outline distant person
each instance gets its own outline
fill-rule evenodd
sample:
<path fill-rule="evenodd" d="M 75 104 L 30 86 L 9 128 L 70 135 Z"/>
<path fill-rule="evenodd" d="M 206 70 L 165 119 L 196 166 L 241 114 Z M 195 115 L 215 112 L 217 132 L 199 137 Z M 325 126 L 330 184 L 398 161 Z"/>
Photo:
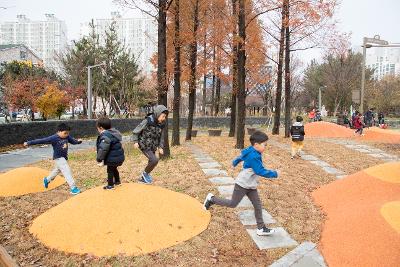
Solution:
<path fill-rule="evenodd" d="M 378 115 L 378 123 L 379 127 L 383 129 L 388 127 L 386 125 L 385 122 L 385 117 L 383 112 L 379 112 Z"/>
<path fill-rule="evenodd" d="M 355 115 L 353 123 L 355 130 L 356 128 L 355 134 L 360 134 L 358 135 L 363 136 L 363 130 L 364 126 L 363 119 L 361 113 L 358 112 L 356 116 Z"/>
<path fill-rule="evenodd" d="M 373 110 L 370 108 L 366 113 L 365 111 L 364 118 L 364 122 L 367 127 L 372 127 L 373 121 Z"/>
<path fill-rule="evenodd" d="M 315 113 L 315 116 L 314 121 L 322 121 L 321 112 L 317 109 Z"/>
<path fill-rule="evenodd" d="M 309 122 L 314 122 L 315 120 L 316 113 L 315 109 L 313 109 L 309 112 L 308 116 L 309 120 Z"/>
<path fill-rule="evenodd" d="M 96 159 L 100 166 L 107 165 L 107 185 L 102 188 L 109 191 L 115 188 L 113 187 L 121 184 L 119 170 L 118 172 L 118 167 L 122 165 L 125 159 L 124 152 L 122 145 L 122 136 L 120 132 L 114 128 L 111 128 L 111 120 L 105 117 L 97 120 L 96 125 L 99 135 L 96 142 L 97 151 L 97 155 Z"/>
<path fill-rule="evenodd" d="M 164 138 L 163 131 L 165 124 L 169 111 L 165 106 L 161 105 L 157 105 L 154 109 L 152 114 L 147 115 L 145 119 L 133 130 L 133 140 L 135 148 L 139 148 L 142 152 L 148 159 L 148 163 L 146 167 L 142 173 L 141 177 L 139 181 L 146 184 L 151 184 L 153 180 L 152 176 L 150 174 L 157 165 L 159 160 L 156 155 L 157 149 L 160 155 L 164 154 Z"/>
<path fill-rule="evenodd" d="M 256 234 L 260 236 L 264 236 L 273 234 L 274 230 L 266 227 L 263 220 L 262 213 L 262 204 L 257 189 L 259 176 L 270 179 L 277 178 L 278 176 L 277 172 L 273 170 L 267 170 L 263 165 L 262 154 L 265 150 L 268 137 L 266 134 L 260 131 L 257 131 L 250 136 L 251 146 L 241 151 L 241 155 L 232 161 L 232 163 L 235 168 L 239 163 L 243 161 L 243 168 L 236 178 L 233 194 L 231 199 L 225 199 L 214 196 L 211 192 L 206 197 L 203 206 L 206 211 L 213 205 L 226 206 L 224 207 L 234 208 L 239 204 L 243 197 L 247 195 L 253 205 L 257 224 Z"/>
<path fill-rule="evenodd" d="M 292 160 L 296 156 L 301 157 L 301 150 L 303 149 L 304 143 L 303 144 L 304 140 L 305 133 L 303 123 L 302 124 L 303 119 L 300 115 L 296 117 L 296 122 L 292 125 L 290 129 L 290 133 L 292 138 L 291 157 Z"/>
<path fill-rule="evenodd" d="M 74 195 L 78 194 L 82 191 L 77 187 L 73 178 L 72 173 L 67 161 L 68 159 L 68 143 L 75 145 L 83 143 L 81 139 L 77 140 L 70 136 L 71 128 L 64 123 L 60 123 L 57 127 L 57 133 L 48 137 L 42 139 L 38 139 L 25 142 L 24 145 L 26 147 L 33 145 L 42 144 L 51 144 L 53 148 L 53 159 L 55 163 L 55 167 L 48 177 L 44 177 L 43 182 L 45 188 L 48 188 L 49 183 L 54 180 L 57 175 L 61 172 L 64 177 L 70 188 L 70 193 Z"/>

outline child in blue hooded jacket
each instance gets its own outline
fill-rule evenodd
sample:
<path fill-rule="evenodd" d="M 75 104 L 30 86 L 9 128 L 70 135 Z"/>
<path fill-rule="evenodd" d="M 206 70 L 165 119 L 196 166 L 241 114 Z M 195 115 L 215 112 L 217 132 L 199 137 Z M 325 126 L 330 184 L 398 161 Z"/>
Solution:
<path fill-rule="evenodd" d="M 234 208 L 239 204 L 243 197 L 247 195 L 253 205 L 255 212 L 255 216 L 257 224 L 257 235 L 263 236 L 272 234 L 275 231 L 266 227 L 262 217 L 262 204 L 257 191 L 258 181 L 259 176 L 267 178 L 277 178 L 277 172 L 273 170 L 267 170 L 263 165 L 262 158 L 262 154 L 265 150 L 265 148 L 268 137 L 264 132 L 257 131 L 250 136 L 251 146 L 243 150 L 242 151 L 240 156 L 233 160 L 233 166 L 236 167 L 239 163 L 243 161 L 243 169 L 238 175 L 235 181 L 235 185 L 232 197 L 231 199 L 224 199 L 216 197 L 210 193 L 207 196 L 204 202 L 204 209 L 208 210 L 213 204 Z"/>

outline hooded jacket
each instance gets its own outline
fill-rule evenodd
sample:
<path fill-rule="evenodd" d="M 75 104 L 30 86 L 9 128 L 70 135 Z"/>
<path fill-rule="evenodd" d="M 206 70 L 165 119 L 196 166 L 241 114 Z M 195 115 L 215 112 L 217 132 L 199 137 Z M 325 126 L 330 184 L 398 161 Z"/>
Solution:
<path fill-rule="evenodd" d="M 97 149 L 97 161 L 100 162 L 104 160 L 104 165 L 118 166 L 122 165 L 125 159 L 124 152 L 121 141 L 122 141 L 122 137 L 121 133 L 117 130 L 112 128 L 104 131 L 98 136 L 96 143 Z"/>
<path fill-rule="evenodd" d="M 295 122 L 292 126 L 290 130 L 290 132 L 292 137 L 292 141 L 303 141 L 304 139 L 305 133 L 303 124 L 300 122 Z"/>
<path fill-rule="evenodd" d="M 143 151 L 149 150 L 154 152 L 159 148 L 164 148 L 163 128 L 165 127 L 165 123 L 159 123 L 157 119 L 163 113 L 168 113 L 168 109 L 163 105 L 157 105 L 154 109 L 153 115 L 152 113 L 145 119 L 133 130 L 133 134 L 132 141 L 135 143 L 139 143 L 139 148 Z"/>
<path fill-rule="evenodd" d="M 236 179 L 235 183 L 244 188 L 249 189 L 256 189 L 258 185 L 258 177 L 261 176 L 267 178 L 277 178 L 277 172 L 273 170 L 269 170 L 264 167 L 262 160 L 261 153 L 256 150 L 252 145 L 242 151 L 240 156 L 233 160 L 232 164 L 235 168 L 240 162 L 244 162 L 243 169 L 239 174 Z"/>

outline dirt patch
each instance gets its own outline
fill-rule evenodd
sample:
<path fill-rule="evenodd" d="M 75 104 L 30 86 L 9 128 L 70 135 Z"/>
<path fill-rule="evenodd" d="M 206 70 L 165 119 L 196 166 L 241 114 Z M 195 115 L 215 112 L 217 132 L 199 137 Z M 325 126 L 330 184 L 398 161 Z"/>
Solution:
<path fill-rule="evenodd" d="M 309 123 L 305 124 L 305 132 L 307 137 L 325 137 L 336 138 L 341 137 L 345 138 L 347 137 L 351 137 L 354 135 L 354 131 L 348 128 L 333 123 L 320 121 L 322 122 L 317 122 Z"/>

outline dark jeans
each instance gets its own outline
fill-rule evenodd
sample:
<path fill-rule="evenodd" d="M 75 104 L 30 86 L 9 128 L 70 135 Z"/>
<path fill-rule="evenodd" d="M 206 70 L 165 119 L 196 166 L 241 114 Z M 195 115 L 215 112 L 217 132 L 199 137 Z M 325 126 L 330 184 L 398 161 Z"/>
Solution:
<path fill-rule="evenodd" d="M 240 202 L 243 198 L 246 194 L 252 203 L 254 208 L 256 221 L 257 222 L 257 226 L 259 229 L 265 226 L 262 215 L 262 206 L 261 201 L 259 197 L 257 189 L 247 189 L 235 184 L 233 194 L 231 199 L 225 199 L 219 198 L 214 196 L 212 199 L 212 202 L 217 205 L 222 206 L 233 208 L 235 208 Z"/>
<path fill-rule="evenodd" d="M 361 136 L 363 132 L 363 128 L 360 128 L 356 130 L 355 133 L 359 133 Z"/>
<path fill-rule="evenodd" d="M 159 160 L 153 151 L 149 150 L 144 150 L 146 151 L 142 151 L 144 155 L 148 158 L 148 164 L 145 169 L 144 171 L 148 174 L 150 174 L 157 165 Z"/>
<path fill-rule="evenodd" d="M 119 167 L 115 166 L 107 166 L 108 181 L 108 185 L 110 186 L 114 186 L 115 183 L 120 183 L 120 179 L 119 172 L 117 168 Z"/>

